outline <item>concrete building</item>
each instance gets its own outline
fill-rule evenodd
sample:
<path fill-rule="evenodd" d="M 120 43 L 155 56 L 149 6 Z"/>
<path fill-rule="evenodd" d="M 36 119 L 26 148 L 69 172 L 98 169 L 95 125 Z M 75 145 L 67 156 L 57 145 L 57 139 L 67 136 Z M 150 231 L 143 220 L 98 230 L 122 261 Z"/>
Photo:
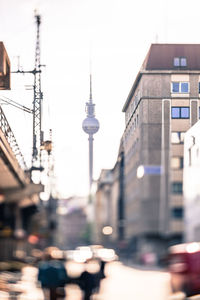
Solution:
<path fill-rule="evenodd" d="M 96 234 L 96 242 L 101 244 L 105 242 L 105 237 L 103 233 L 103 228 L 106 226 L 111 226 L 111 220 L 115 213 L 112 213 L 112 203 L 111 192 L 112 188 L 113 178 L 112 170 L 108 169 L 103 169 L 97 182 L 97 187 L 95 201 L 95 212 Z"/>
<path fill-rule="evenodd" d="M 111 194 L 111 209 L 112 213 L 110 217 L 110 227 L 111 225 L 113 232 L 112 230 L 111 240 L 114 242 L 118 241 L 119 237 L 119 198 L 120 180 L 119 176 L 120 174 L 120 160 L 118 159 L 113 169 L 112 170 L 112 174 L 113 178 L 112 182 L 110 196 Z"/>
<path fill-rule="evenodd" d="M 125 238 L 133 248 L 141 253 L 150 252 L 162 253 L 169 244 L 181 242 L 183 235 L 183 149 L 184 133 L 199 120 L 200 66 L 200 45 L 196 44 L 152 44 L 140 70 L 136 78 L 123 108 L 125 115 L 125 130 L 123 135 L 124 149 L 125 222 Z"/>
<path fill-rule="evenodd" d="M 123 140 L 121 140 L 117 159 L 113 169 L 102 169 L 101 173 L 97 182 L 97 186 L 95 195 L 94 199 L 95 215 L 94 221 L 95 231 L 95 237 L 94 241 L 98 243 L 104 243 L 105 241 L 110 243 L 110 245 L 117 246 L 124 242 L 124 183 L 124 159 Z M 106 237 L 102 230 L 107 226 L 111 227 L 111 233 Z"/>
<path fill-rule="evenodd" d="M 185 232 L 185 241 L 188 242 L 200 241 L 200 217 L 199 219 L 200 211 L 200 186 L 199 182 L 200 172 L 200 121 L 199 121 L 187 131 L 185 135 L 184 144 L 184 173 L 183 180 L 184 202 L 184 210 Z"/>
<path fill-rule="evenodd" d="M 124 157 L 123 140 L 121 140 L 117 159 L 116 163 L 113 169 L 112 170 L 113 178 L 112 187 L 111 185 L 112 212 L 111 221 L 112 219 L 111 225 L 113 229 L 112 237 L 112 241 L 116 243 L 119 246 L 124 240 L 124 228 L 125 224 L 124 207 Z"/>
<path fill-rule="evenodd" d="M 57 226 L 54 235 L 54 245 L 55 245 L 62 249 L 72 249 L 78 246 L 88 244 L 87 219 L 87 197 L 73 196 L 66 199 L 60 199 L 58 202 L 57 212 L 57 216 L 56 220 L 57 222 Z"/>

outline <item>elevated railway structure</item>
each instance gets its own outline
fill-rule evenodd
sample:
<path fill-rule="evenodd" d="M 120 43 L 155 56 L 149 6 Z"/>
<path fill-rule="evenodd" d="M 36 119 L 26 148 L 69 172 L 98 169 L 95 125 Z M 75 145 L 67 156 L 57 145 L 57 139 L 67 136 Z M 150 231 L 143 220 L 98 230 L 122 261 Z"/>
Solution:
<path fill-rule="evenodd" d="M 34 184 L 31 180 L 31 174 L 27 167 L 15 137 L 1 106 L 0 106 L 0 243 L 1 243 L 0 252 L 1 257 L 5 256 L 5 251 L 1 241 L 1 238 L 23 236 L 23 231 L 25 234 L 26 228 L 23 218 L 24 215 L 26 220 L 31 213 L 31 208 L 35 209 L 39 201 L 39 193 L 44 190 L 42 184 Z M 2 42 L 0 42 L 0 90 L 6 90 L 10 89 L 10 62 L 4 46 Z M 12 247 L 8 246 L 6 250 L 13 251 Z M 10 258 L 11 254 L 6 252 L 6 255 Z"/>
<path fill-rule="evenodd" d="M 22 207 L 25 202 L 27 206 L 30 201 L 30 206 L 33 202 L 30 197 L 41 190 L 41 185 L 38 185 L 31 183 L 30 175 L 28 171 L 27 172 L 27 167 L 14 135 L 11 129 L 4 113 L 0 106 L 0 193 L 0 197 L 1 201 L 14 202 L 18 202 Z"/>

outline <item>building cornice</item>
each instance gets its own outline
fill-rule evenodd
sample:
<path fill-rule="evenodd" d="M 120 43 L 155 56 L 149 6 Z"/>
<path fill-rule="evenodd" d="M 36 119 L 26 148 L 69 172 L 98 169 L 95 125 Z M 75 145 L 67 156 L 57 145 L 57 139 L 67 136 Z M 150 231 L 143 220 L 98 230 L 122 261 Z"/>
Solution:
<path fill-rule="evenodd" d="M 184 69 L 185 70 L 176 69 L 178 70 L 144 70 L 140 71 L 141 75 L 146 74 L 152 75 L 151 74 L 155 75 L 170 74 L 168 75 L 174 74 L 183 75 L 187 74 L 186 75 L 190 74 L 188 75 L 200 75 L 200 70 L 196 71 L 192 70 L 188 70 Z"/>
<path fill-rule="evenodd" d="M 131 101 L 137 87 L 142 76 L 143 75 L 170 75 L 174 74 L 183 75 L 199 75 L 200 77 L 200 70 L 196 71 L 192 70 L 187 70 L 183 69 L 185 70 L 140 70 L 140 71 L 137 75 L 133 85 L 130 91 L 126 101 L 123 107 L 122 112 L 125 112 L 130 102 Z"/>
<path fill-rule="evenodd" d="M 133 85 L 130 91 L 126 101 L 122 109 L 122 112 L 125 112 L 132 98 L 137 87 L 142 75 L 141 70 L 137 75 Z"/>

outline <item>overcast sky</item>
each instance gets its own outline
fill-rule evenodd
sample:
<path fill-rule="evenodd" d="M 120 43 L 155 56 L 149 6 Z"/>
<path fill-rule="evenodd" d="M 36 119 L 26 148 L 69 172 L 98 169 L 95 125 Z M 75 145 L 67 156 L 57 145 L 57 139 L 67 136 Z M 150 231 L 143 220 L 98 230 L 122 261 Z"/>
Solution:
<path fill-rule="evenodd" d="M 57 179 L 57 188 L 62 196 L 81 195 L 86 195 L 88 191 L 88 137 L 82 130 L 82 122 L 85 117 L 85 104 L 89 98 L 89 88 L 90 56 L 92 61 L 93 91 L 93 99 L 96 105 L 96 116 L 100 123 L 100 130 L 94 137 L 94 179 L 98 178 L 102 168 L 113 168 L 116 161 L 121 137 L 125 128 L 124 116 L 122 109 L 135 78 L 151 44 L 156 42 L 163 43 L 200 43 L 199 24 L 199 18 L 200 4 L 199 0 L 137 0 L 37 0 L 0 0 L 0 40 L 3 41 L 11 61 L 12 71 L 16 70 L 18 62 L 17 56 L 20 56 L 20 64 L 24 70 L 32 70 L 34 66 L 36 27 L 33 10 L 37 9 L 42 18 L 41 31 L 41 63 L 46 65 L 42 73 L 42 90 L 44 95 L 43 124 L 46 139 L 50 128 L 53 132 L 55 171 Z M 5 113 L 27 162 L 30 164 L 32 147 L 32 116 L 7 105 L 2 105 Z M 25 89 L 25 85 L 33 85 L 33 75 L 26 75 L 12 74 L 11 91 L 0 91 L 0 96 L 6 96 L 28 107 L 32 107 L 33 91 Z"/>

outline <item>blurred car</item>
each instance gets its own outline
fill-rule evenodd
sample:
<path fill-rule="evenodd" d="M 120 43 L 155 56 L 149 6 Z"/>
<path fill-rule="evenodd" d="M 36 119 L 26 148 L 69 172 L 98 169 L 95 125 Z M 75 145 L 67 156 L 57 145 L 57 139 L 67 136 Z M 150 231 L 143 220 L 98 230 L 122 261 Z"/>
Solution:
<path fill-rule="evenodd" d="M 67 250 L 65 251 L 64 252 L 64 258 L 69 261 L 69 260 L 73 260 L 74 258 L 74 251 L 76 250 Z"/>
<path fill-rule="evenodd" d="M 93 256 L 92 250 L 87 246 L 79 246 L 78 248 L 77 246 L 75 250 L 68 250 L 64 251 L 64 257 L 68 260 L 70 260 L 79 263 L 83 263 L 92 258 Z"/>
<path fill-rule="evenodd" d="M 91 248 L 88 246 L 78 246 L 80 247 L 76 247 L 74 255 L 74 260 L 78 262 L 85 262 L 93 257 L 93 254 Z"/>
<path fill-rule="evenodd" d="M 114 249 L 108 248 L 99 248 L 101 249 L 97 249 L 96 253 L 96 257 L 102 260 L 102 261 L 109 262 L 113 261 L 118 260 L 118 257 Z"/>
<path fill-rule="evenodd" d="M 174 245 L 169 248 L 168 265 L 168 269 L 170 273 L 171 277 L 171 286 L 173 292 L 178 292 L 180 291 L 185 293 L 189 297 L 200 293 L 200 243 L 195 242 L 191 243 L 187 243 Z"/>
<path fill-rule="evenodd" d="M 105 248 L 101 245 L 91 245 L 87 246 L 79 246 L 74 249 L 76 250 L 68 250 L 64 251 L 64 257 L 68 260 L 70 260 L 79 263 L 84 263 L 90 260 L 101 260 L 107 262 L 118 260 L 118 257 L 114 249 L 106 248 Z"/>
<path fill-rule="evenodd" d="M 53 246 L 49 246 L 51 247 L 48 247 L 44 249 L 44 253 L 49 254 L 50 254 L 53 259 L 59 259 L 57 260 L 62 259 L 64 258 L 64 256 L 63 251 L 59 249 L 60 248 Z"/>
<path fill-rule="evenodd" d="M 104 248 L 102 245 L 98 244 L 93 244 L 95 245 L 89 245 L 90 248 L 93 254 L 93 258 L 98 258 L 98 250 Z"/>

